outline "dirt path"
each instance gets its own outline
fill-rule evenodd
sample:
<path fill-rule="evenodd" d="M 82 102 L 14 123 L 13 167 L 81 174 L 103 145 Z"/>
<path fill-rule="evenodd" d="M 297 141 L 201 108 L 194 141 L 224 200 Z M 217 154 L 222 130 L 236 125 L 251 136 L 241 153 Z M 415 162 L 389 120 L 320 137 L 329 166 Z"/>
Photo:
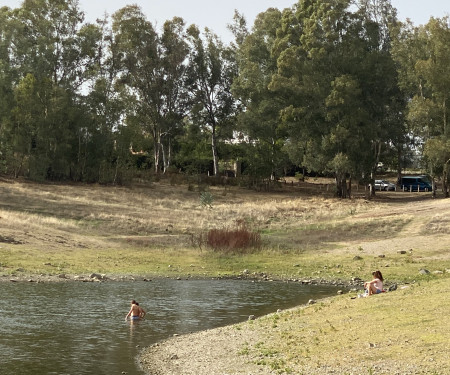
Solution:
<path fill-rule="evenodd" d="M 385 208 L 381 208 L 374 212 L 358 214 L 354 216 L 354 220 L 368 219 L 372 220 L 377 218 L 394 217 L 403 218 L 411 221 L 405 225 L 397 236 L 363 243 L 364 252 L 372 255 L 389 254 L 393 254 L 399 251 L 409 251 L 412 249 L 426 249 L 433 248 L 433 252 L 449 249 L 450 245 L 450 200 L 446 200 L 440 199 L 405 203 L 396 208 L 391 205 Z M 354 252 L 356 247 L 361 246 L 361 242 L 357 241 L 354 245 L 350 244 L 346 249 L 350 252 Z M 450 253 L 446 252 L 446 259 L 450 259 Z"/>

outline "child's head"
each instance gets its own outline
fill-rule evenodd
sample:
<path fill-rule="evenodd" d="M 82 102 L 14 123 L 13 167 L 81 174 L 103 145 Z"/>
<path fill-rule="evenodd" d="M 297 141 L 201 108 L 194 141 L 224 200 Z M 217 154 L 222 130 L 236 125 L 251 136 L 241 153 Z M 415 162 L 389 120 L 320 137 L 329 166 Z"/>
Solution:
<path fill-rule="evenodd" d="M 380 271 L 378 269 L 376 272 L 375 270 L 372 274 L 374 278 L 378 278 L 379 280 L 383 281 L 383 277 Z"/>

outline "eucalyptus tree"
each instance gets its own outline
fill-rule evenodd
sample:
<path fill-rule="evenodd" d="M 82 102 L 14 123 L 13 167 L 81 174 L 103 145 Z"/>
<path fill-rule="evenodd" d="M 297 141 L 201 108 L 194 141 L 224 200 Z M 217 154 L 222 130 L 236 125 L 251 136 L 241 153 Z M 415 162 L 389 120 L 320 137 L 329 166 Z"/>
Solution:
<path fill-rule="evenodd" d="M 23 137 L 13 144 L 29 144 L 27 148 L 16 149 L 17 158 L 28 161 L 29 175 L 35 178 L 66 178 L 70 173 L 74 139 L 77 127 L 77 92 L 84 82 L 87 68 L 92 62 L 95 50 L 88 33 L 82 26 L 84 16 L 78 7 L 78 1 L 74 0 L 65 1 L 59 0 L 50 1 L 44 0 L 25 0 L 20 8 L 13 10 L 11 17 L 12 38 L 9 51 L 11 68 L 17 72 L 16 95 L 24 103 L 26 97 L 34 100 L 31 107 L 19 104 L 13 109 L 14 115 L 9 132 L 14 137 Z M 28 131 L 22 132 L 23 127 L 28 127 Z"/>
<path fill-rule="evenodd" d="M 390 103 L 396 100 L 396 72 L 389 53 L 390 43 L 386 31 L 390 18 L 395 19 L 395 12 L 383 15 L 385 21 L 382 25 L 372 13 L 377 9 L 367 7 L 368 2 L 362 2 L 356 12 L 351 6 L 352 2 L 345 0 L 329 0 L 321 2 L 302 0 L 290 11 L 286 10 L 281 22 L 276 45 L 279 50 L 278 68 L 270 87 L 287 98 L 282 117 L 289 134 L 289 143 L 298 145 L 303 155 L 303 164 L 310 169 L 320 172 L 333 173 L 336 179 L 336 194 L 341 197 L 351 196 L 347 190 L 347 178 L 360 178 L 370 175 L 379 160 L 381 145 L 390 142 L 394 127 L 386 121 L 389 111 L 396 111 Z"/>
<path fill-rule="evenodd" d="M 420 148 L 423 152 L 432 176 L 442 178 L 444 195 L 448 198 L 449 192 L 450 157 L 448 151 L 448 141 L 450 137 L 450 131 L 448 123 L 448 115 L 450 106 L 449 99 L 450 76 L 448 69 L 450 62 L 450 52 L 448 47 L 450 43 L 450 34 L 449 21 L 448 17 L 441 19 L 432 19 L 424 26 L 415 27 L 411 24 L 403 25 L 398 32 L 394 47 L 394 53 L 396 60 L 399 64 L 399 72 L 401 78 L 400 85 L 409 97 L 407 117 L 411 132 L 419 141 Z"/>
<path fill-rule="evenodd" d="M 203 37 L 196 25 L 191 25 L 188 29 L 188 41 L 190 45 L 190 51 L 188 59 L 187 78 L 187 87 L 189 91 L 191 107 L 190 114 L 192 121 L 210 135 L 214 175 L 219 175 L 219 161 L 218 148 L 219 140 L 232 137 L 232 127 L 235 120 L 236 104 L 231 91 L 231 87 L 236 74 L 235 56 L 233 50 L 223 45 L 217 36 L 206 28 Z"/>
<path fill-rule="evenodd" d="M 174 144 L 178 136 L 183 133 L 184 119 L 189 109 L 188 92 L 185 84 L 187 77 L 187 59 L 189 50 L 185 28 L 185 23 L 182 18 L 176 17 L 171 20 L 166 21 L 163 26 L 163 30 L 160 40 L 160 54 L 162 66 L 163 84 L 164 82 L 162 95 L 163 105 L 163 128 L 160 143 L 164 172 L 170 167 L 173 158 Z"/>
<path fill-rule="evenodd" d="M 153 26 L 146 18 L 138 6 L 133 5 L 122 8 L 112 15 L 112 30 L 122 70 L 120 81 L 127 86 L 134 98 L 129 104 L 133 112 L 127 115 L 135 117 L 134 123 L 138 121 L 143 137 L 151 137 L 153 142 L 154 162 L 155 171 L 159 171 L 159 149 L 158 145 L 161 131 L 160 127 L 161 119 L 159 110 L 160 102 L 159 94 L 161 85 L 159 74 L 160 64 L 158 53 L 158 36 Z"/>
<path fill-rule="evenodd" d="M 370 175 L 372 185 L 380 162 L 386 164 L 390 154 L 395 153 L 397 158 L 396 162 L 391 162 L 392 166 L 397 165 L 398 177 L 400 177 L 401 169 L 401 152 L 405 143 L 407 130 L 405 124 L 404 114 L 406 105 L 406 99 L 400 90 L 398 84 L 398 76 L 395 62 L 392 55 L 392 30 L 398 23 L 396 10 L 392 5 L 390 0 L 357 0 L 359 8 L 357 14 L 362 22 L 362 40 L 365 46 L 361 54 L 361 59 L 358 65 L 360 71 L 359 75 L 365 98 L 365 105 L 370 115 L 372 133 L 371 144 L 371 162 Z M 372 194 L 375 194 L 375 189 L 372 189 Z"/>
<path fill-rule="evenodd" d="M 450 73 L 448 68 L 450 65 L 450 19 L 447 17 L 442 19 L 431 19 L 425 26 L 423 31 L 427 40 L 427 58 L 417 61 L 416 68 L 418 75 L 425 80 L 425 86 L 429 89 L 430 96 L 427 98 L 429 102 L 427 127 L 429 128 L 429 138 L 426 142 L 425 146 L 425 156 L 431 161 L 430 170 L 437 176 L 442 178 L 444 195 L 449 198 L 450 170 L 450 126 L 449 122 L 450 104 Z M 410 110 L 410 115 L 414 115 L 416 110 L 415 105 L 418 105 L 420 111 L 422 102 L 413 101 Z"/>
<path fill-rule="evenodd" d="M 185 71 L 184 65 L 187 53 L 187 47 L 184 41 L 184 21 L 178 17 L 164 24 L 163 36 L 159 37 L 151 23 L 147 21 L 139 6 L 132 5 L 121 9 L 113 15 L 113 32 L 120 55 L 123 68 L 122 82 L 127 85 L 135 96 L 134 111 L 135 120 L 141 124 L 143 136 L 150 135 L 153 142 L 154 168 L 157 174 L 161 169 L 165 170 L 170 164 L 171 152 L 171 144 L 175 130 L 180 125 L 185 109 L 183 104 L 185 92 L 183 82 Z"/>
<path fill-rule="evenodd" d="M 409 110 L 408 109 L 413 98 L 420 98 L 424 99 L 424 88 L 423 83 L 416 74 L 415 66 L 417 61 L 426 57 L 426 41 L 419 37 L 419 28 L 415 27 L 409 19 L 406 23 L 399 23 L 391 29 L 392 39 L 392 55 L 396 65 L 398 76 L 398 86 L 401 91 L 407 105 L 403 113 L 405 120 L 405 135 L 402 149 L 398 151 L 399 157 L 398 170 L 399 176 L 404 168 L 412 161 L 411 155 L 415 154 L 420 147 L 423 136 L 417 121 L 411 121 L 408 117 Z"/>
<path fill-rule="evenodd" d="M 13 166 L 15 161 L 10 137 L 7 130 L 11 127 L 10 123 L 11 119 L 10 108 L 14 106 L 13 84 L 15 75 L 10 63 L 11 31 L 11 27 L 10 23 L 11 15 L 10 9 L 3 6 L 0 10 L 0 172 L 8 174 L 12 172 L 15 176 L 18 170 Z"/>
<path fill-rule="evenodd" d="M 13 62 L 15 67 L 21 71 L 32 72 L 39 80 L 42 76 L 50 80 L 56 85 L 77 88 L 83 83 L 83 74 L 90 51 L 86 51 L 80 34 L 81 26 L 84 20 L 84 13 L 79 9 L 77 0 L 25 0 L 20 8 L 13 10 L 17 28 L 15 34 L 13 53 L 14 57 Z"/>
<path fill-rule="evenodd" d="M 78 129 L 78 147 L 76 179 L 91 181 L 110 182 L 117 182 L 120 170 L 127 166 L 130 157 L 129 144 L 124 146 L 121 131 L 124 125 L 123 119 L 126 113 L 126 109 L 131 106 L 132 98 L 120 80 L 122 69 L 119 52 L 110 25 L 109 20 L 106 15 L 103 19 L 99 19 L 96 24 L 89 24 L 89 30 L 96 47 L 95 59 L 88 72 L 88 80 L 85 85 L 86 93 L 83 97 L 82 103 L 87 110 L 84 116 L 83 126 Z"/>
<path fill-rule="evenodd" d="M 290 141 L 302 148 L 304 166 L 322 172 L 332 171 L 336 178 L 337 195 L 343 197 L 347 195 L 345 187 L 345 177 L 352 172 L 352 163 L 343 145 L 336 147 L 336 139 L 345 137 L 337 133 L 345 133 L 350 136 L 354 134 L 343 127 L 343 121 L 336 121 L 335 117 L 327 114 L 327 107 L 336 105 L 330 98 L 332 85 L 335 84 L 335 97 L 341 93 L 337 89 L 346 78 L 350 81 L 349 87 L 355 86 L 354 80 L 345 69 L 346 55 L 349 45 L 344 46 L 344 39 L 352 36 L 349 31 L 352 20 L 349 10 L 349 1 L 328 1 L 318 2 L 305 0 L 298 2 L 292 11 L 285 11 L 278 37 L 279 50 L 278 71 L 271 84 L 271 88 L 287 97 L 286 106 L 282 113 L 284 122 L 289 132 Z M 343 109 L 348 111 L 349 104 L 341 107 L 341 116 L 351 117 L 357 112 L 342 114 Z M 339 102 L 345 100 L 340 97 Z"/>
<path fill-rule="evenodd" d="M 233 94 L 242 104 L 243 108 L 238 118 L 238 129 L 243 133 L 249 150 L 254 149 L 247 162 L 253 173 L 259 177 L 268 177 L 275 178 L 278 169 L 284 166 L 283 162 L 287 160 L 284 150 L 286 135 L 281 123 L 280 111 L 284 108 L 285 98 L 271 90 L 269 86 L 274 75 L 277 71 L 277 55 L 274 47 L 277 35 L 277 31 L 280 26 L 282 14 L 278 9 L 271 8 L 257 16 L 251 32 L 245 33 L 243 29 L 234 28 L 241 32 L 235 33 L 238 46 L 237 51 L 238 75 L 233 84 Z M 238 13 L 235 20 L 240 21 Z"/>

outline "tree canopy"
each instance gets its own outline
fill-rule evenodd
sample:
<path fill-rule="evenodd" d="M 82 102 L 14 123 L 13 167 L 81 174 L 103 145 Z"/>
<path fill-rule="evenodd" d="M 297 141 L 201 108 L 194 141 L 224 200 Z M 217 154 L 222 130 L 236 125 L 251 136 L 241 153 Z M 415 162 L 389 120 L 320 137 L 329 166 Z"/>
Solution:
<path fill-rule="evenodd" d="M 244 173 L 254 179 L 274 180 L 295 169 L 332 176 L 336 179 L 336 196 L 351 197 L 351 180 L 373 184 L 380 162 L 396 171 L 399 177 L 406 168 L 415 167 L 442 181 L 444 193 L 449 196 L 450 160 L 450 127 L 448 123 L 450 99 L 450 33 L 448 17 L 432 19 L 422 27 L 400 22 L 390 0 L 301 0 L 284 10 L 270 8 L 258 15 L 251 26 L 237 10 L 230 26 L 236 39 L 227 46 L 209 29 L 201 30 L 195 25 L 187 25 L 180 16 L 167 21 L 158 30 L 146 17 L 138 5 L 129 5 L 95 23 L 86 23 L 77 0 L 26 0 L 18 9 L 0 8 L 0 173 L 14 177 L 23 176 L 39 181 L 56 180 L 120 183 L 142 174 L 163 174 L 175 169 L 185 173 L 207 173 L 220 176 L 234 162 L 242 163 Z"/>

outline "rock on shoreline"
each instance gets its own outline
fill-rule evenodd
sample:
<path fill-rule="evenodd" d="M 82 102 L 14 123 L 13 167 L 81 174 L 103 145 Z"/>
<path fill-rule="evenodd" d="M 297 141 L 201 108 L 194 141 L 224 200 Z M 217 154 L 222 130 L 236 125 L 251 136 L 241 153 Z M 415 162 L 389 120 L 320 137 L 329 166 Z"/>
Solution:
<path fill-rule="evenodd" d="M 152 276 L 112 274 L 101 274 L 97 273 L 85 274 L 67 274 L 63 273 L 57 274 L 30 274 L 20 273 L 0 274 L 0 282 L 88 282 L 104 282 L 108 281 L 112 282 L 121 281 L 140 281 L 149 282 L 155 279 L 167 279 L 167 275 Z M 318 279 L 314 278 L 308 279 L 294 279 L 270 278 L 264 274 L 263 275 L 252 275 L 245 277 L 239 275 L 224 277 L 212 277 L 207 279 L 218 280 L 222 279 L 249 280 L 264 282 L 281 282 L 298 283 L 306 285 L 326 285 L 340 287 L 347 289 L 362 286 L 362 280 L 355 278 L 347 281 L 339 280 Z M 187 276 L 185 277 L 172 277 L 173 279 L 184 280 L 205 279 L 202 277 L 195 277 Z"/>
<path fill-rule="evenodd" d="M 71 275 L 62 273 L 60 274 L 47 274 L 19 275 L 15 274 L 7 275 L 0 275 L 0 282 L 32 282 L 41 283 L 48 282 L 46 283 L 69 282 L 105 282 L 109 281 L 113 282 L 120 281 L 151 281 L 151 278 L 127 275 L 110 275 L 95 273 L 80 275 Z"/>

